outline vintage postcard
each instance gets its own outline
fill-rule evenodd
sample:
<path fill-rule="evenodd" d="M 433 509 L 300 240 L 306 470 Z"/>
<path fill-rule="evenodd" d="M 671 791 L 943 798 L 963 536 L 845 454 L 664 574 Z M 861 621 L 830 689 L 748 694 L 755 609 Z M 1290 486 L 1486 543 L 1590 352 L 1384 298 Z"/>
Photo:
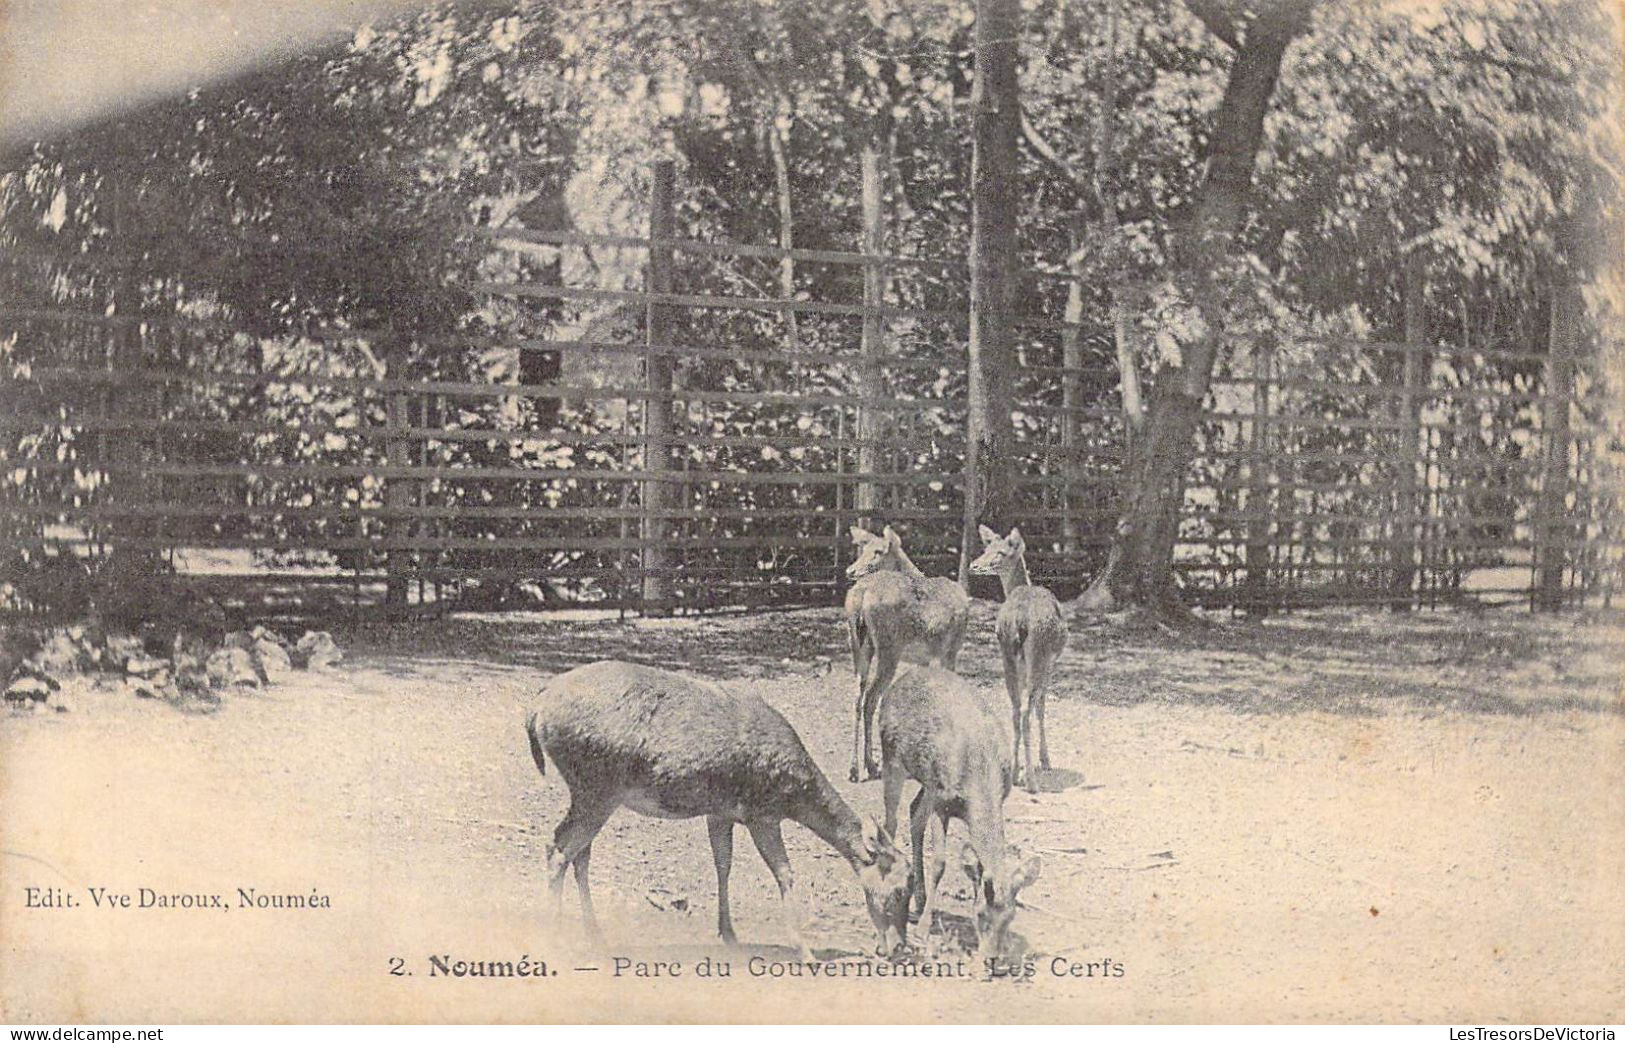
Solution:
<path fill-rule="evenodd" d="M 1625 13 L 1614 0 L 377 0 L 20 2 L 0 11 L 0 1020 L 11 1026 L 368 1023 L 1343 1023 L 1592 1026 L 1625 1020 L 1625 449 L 1622 230 Z"/>

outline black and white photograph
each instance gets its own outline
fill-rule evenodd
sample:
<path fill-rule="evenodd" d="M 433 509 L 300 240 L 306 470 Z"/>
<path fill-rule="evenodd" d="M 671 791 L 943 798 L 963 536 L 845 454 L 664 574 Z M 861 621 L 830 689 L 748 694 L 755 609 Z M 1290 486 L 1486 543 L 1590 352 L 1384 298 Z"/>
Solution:
<path fill-rule="evenodd" d="M 743 1024 L 1413 1025 L 1558 1027 L 1525 1039 L 1613 1039 L 1625 1002 L 1625 3 L 1597 0 L 0 0 L 0 1022 L 9 1026 Z"/>

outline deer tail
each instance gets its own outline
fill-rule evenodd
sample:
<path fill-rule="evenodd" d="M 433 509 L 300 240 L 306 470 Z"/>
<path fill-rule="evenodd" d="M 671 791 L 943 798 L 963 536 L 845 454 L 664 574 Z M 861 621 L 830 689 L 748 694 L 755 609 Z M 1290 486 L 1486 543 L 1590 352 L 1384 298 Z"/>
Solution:
<path fill-rule="evenodd" d="M 528 735 L 530 751 L 538 770 L 542 775 L 546 775 L 546 766 L 543 745 L 545 741 L 545 726 L 540 717 L 540 710 L 530 712 L 527 719 L 526 728 Z"/>

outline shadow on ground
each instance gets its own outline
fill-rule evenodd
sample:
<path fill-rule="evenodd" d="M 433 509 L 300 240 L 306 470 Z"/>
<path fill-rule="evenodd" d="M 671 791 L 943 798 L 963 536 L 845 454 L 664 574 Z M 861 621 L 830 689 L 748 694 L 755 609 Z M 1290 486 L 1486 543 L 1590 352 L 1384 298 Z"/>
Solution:
<path fill-rule="evenodd" d="M 1074 618 L 1070 642 L 1058 669 L 1050 698 L 1114 706 L 1181 704 L 1264 714 L 1311 712 L 1367 717 L 1393 712 L 1448 712 L 1510 716 L 1570 712 L 1621 713 L 1621 650 L 1625 648 L 1625 617 L 1616 612 L 1537 616 L 1522 612 L 1484 613 L 1445 611 L 1395 615 L 1379 611 L 1323 610 L 1258 622 L 1229 622 L 1187 633 L 1121 628 L 1099 618 Z M 801 676 L 849 686 L 852 674 L 842 615 L 836 609 L 811 609 L 752 615 L 599 622 L 556 621 L 534 614 L 455 616 L 432 622 L 358 626 L 342 636 L 353 657 L 387 671 L 413 672 L 426 661 L 440 660 L 499 669 L 529 668 L 543 677 L 595 660 L 613 658 L 682 669 L 723 681 Z M 993 603 L 977 601 L 959 671 L 993 684 L 1002 676 L 992 631 Z"/>

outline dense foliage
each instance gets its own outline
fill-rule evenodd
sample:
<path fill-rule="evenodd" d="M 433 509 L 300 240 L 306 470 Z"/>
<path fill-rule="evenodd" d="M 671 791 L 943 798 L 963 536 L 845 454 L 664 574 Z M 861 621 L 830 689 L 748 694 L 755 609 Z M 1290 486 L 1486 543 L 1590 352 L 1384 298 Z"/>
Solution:
<path fill-rule="evenodd" d="M 878 154 L 884 176 L 887 253 L 946 262 L 893 267 L 888 303 L 924 312 L 964 311 L 973 5 L 967 0 L 723 0 L 524 2 L 444 9 L 361 31 L 348 44 L 40 145 L 2 179 L 9 411 L 37 421 L 7 436 L 8 502 L 41 508 L 6 520 L 11 546 L 43 547 L 55 504 L 117 504 L 122 496 L 97 468 L 183 453 L 198 465 L 282 465 L 279 475 L 167 475 L 157 498 L 199 507 L 192 524 L 161 531 L 110 516 L 92 526 L 98 536 L 340 545 L 339 561 L 361 565 L 377 528 L 328 507 L 380 505 L 387 492 L 373 477 L 296 470 L 310 463 L 597 469 L 637 465 L 641 403 L 610 398 L 423 394 L 396 403 L 342 384 L 350 376 L 636 385 L 636 365 L 515 349 L 525 337 L 636 342 L 640 315 L 621 303 L 477 293 L 479 283 L 543 282 L 617 290 L 641 286 L 644 253 L 606 246 L 496 244 L 470 227 L 643 235 L 653 161 L 678 160 L 678 237 L 850 251 L 861 241 L 860 156 Z M 1618 14 L 1600 0 L 1323 3 L 1284 61 L 1235 254 L 1223 273 L 1226 344 L 1211 405 L 1218 415 L 1252 408 L 1251 375 L 1393 382 L 1397 356 L 1349 340 L 1402 338 L 1406 263 L 1426 272 L 1425 336 L 1463 350 L 1433 362 L 1432 385 L 1529 393 L 1540 366 L 1471 351 L 1542 353 L 1554 284 L 1584 288 L 1582 415 L 1613 430 L 1608 360 L 1619 352 L 1620 103 Z M 1113 298 L 1126 302 L 1139 370 L 1149 383 L 1176 366 L 1201 319 L 1169 274 L 1171 239 L 1202 180 L 1212 119 L 1234 53 L 1222 30 L 1258 17 L 1253 0 L 1031 0 L 1023 15 L 1023 308 L 1055 320 L 1064 312 L 1067 282 L 1036 270 L 1081 274 L 1083 320 L 1105 328 Z M 678 362 L 677 386 L 739 394 L 679 410 L 679 433 L 783 439 L 783 445 L 692 447 L 683 462 L 696 470 L 850 471 L 854 454 L 826 443 L 851 430 L 850 410 L 753 398 L 753 393 L 848 394 L 859 389 L 858 365 L 734 361 L 722 356 Z M 1091 336 L 1072 421 L 1061 416 L 1061 332 L 1036 324 L 1020 328 L 1016 468 L 1097 476 L 1103 491 L 1091 506 L 1108 514 L 1123 429 L 1110 338 Z M 464 539 L 577 535 L 624 540 L 625 517 L 537 517 L 535 506 L 633 510 L 637 488 L 614 482 L 477 478 L 414 487 L 417 505 L 484 509 L 394 530 Z M 888 322 L 889 350 L 902 360 L 872 394 L 939 404 L 897 413 L 886 463 L 898 471 L 955 473 L 964 388 L 962 320 L 900 317 Z M 1423 416 L 1451 430 L 1438 464 L 1464 485 L 1531 489 L 1539 409 L 1445 394 Z M 847 265 L 678 254 L 677 291 L 854 303 L 862 293 L 862 270 Z M 856 317 L 694 309 L 678 316 L 675 343 L 748 352 L 856 353 Z M 1354 454 L 1383 446 L 1384 433 L 1326 426 L 1274 432 L 1271 454 L 1316 453 L 1330 461 L 1298 479 L 1326 489 L 1371 477 Z M 720 511 L 834 508 L 835 486 L 695 484 L 691 502 Z M 245 378 L 144 390 L 20 379 L 46 366 L 127 367 L 136 364 Z M 719 520 L 682 529 L 698 541 L 767 531 L 812 543 L 842 529 L 817 519 Z M 1204 478 L 1233 489 L 1244 473 L 1222 453 L 1246 447 L 1247 426 L 1215 417 L 1201 429 Z M 109 409 L 197 424 L 165 441 L 64 422 Z M 1380 400 L 1297 391 L 1270 404 L 1276 412 L 1361 418 Z M 952 483 L 899 485 L 889 510 L 953 517 Z M 516 435 L 419 441 L 394 458 L 378 431 L 393 422 Z M 559 550 L 529 561 L 614 575 L 625 556 Z M 463 548 L 435 558 L 436 566 L 509 568 L 514 557 Z M 774 576 L 834 564 L 812 547 L 756 566 Z M 928 550 L 948 552 L 957 526 L 910 519 Z M 1382 507 L 1353 491 L 1331 508 L 1351 516 Z M 1033 483 L 1026 507 L 1055 508 L 1056 488 Z M 690 562 L 740 565 L 741 552 L 715 547 Z M 1040 554 L 1063 537 L 1053 518 L 1031 540 Z M 1237 534 L 1219 519 L 1194 533 L 1215 540 Z M 262 424 L 261 433 L 210 431 L 207 424 Z M 1075 574 L 1098 559 L 1098 544 L 1065 566 Z"/>

